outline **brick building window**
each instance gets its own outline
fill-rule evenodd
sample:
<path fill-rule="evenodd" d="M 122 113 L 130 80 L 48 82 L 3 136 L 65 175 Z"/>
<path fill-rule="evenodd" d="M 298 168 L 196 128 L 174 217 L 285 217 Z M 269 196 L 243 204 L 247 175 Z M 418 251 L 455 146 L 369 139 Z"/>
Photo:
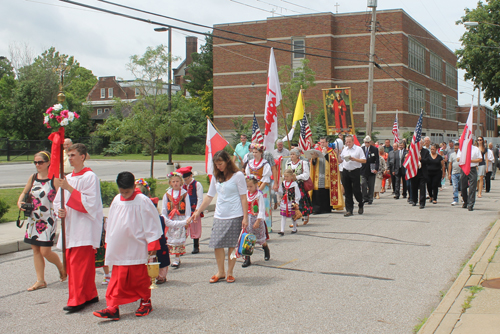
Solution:
<path fill-rule="evenodd" d="M 431 90 L 430 95 L 430 116 L 433 117 L 442 118 L 442 94 L 436 91 Z"/>
<path fill-rule="evenodd" d="M 103 114 L 102 113 L 102 109 L 97 109 L 97 115 Z"/>
<path fill-rule="evenodd" d="M 425 54 L 426 50 L 424 46 L 412 38 L 408 38 L 408 66 L 413 69 L 421 73 L 425 73 Z"/>
<path fill-rule="evenodd" d="M 101 88 L 100 91 L 100 96 L 101 98 L 105 98 L 106 90 L 105 88 Z"/>
<path fill-rule="evenodd" d="M 446 119 L 451 120 L 456 120 L 456 114 L 457 100 L 454 98 L 450 96 L 447 96 L 446 99 Z"/>
<path fill-rule="evenodd" d="M 437 81 L 442 82 L 442 59 L 438 56 L 435 54 L 431 52 L 430 55 L 430 74 L 431 78 Z"/>
<path fill-rule="evenodd" d="M 446 85 L 454 89 L 458 88 L 457 87 L 457 71 L 455 67 L 448 63 L 446 63 Z"/>
<path fill-rule="evenodd" d="M 421 108 L 425 108 L 425 87 L 415 83 L 411 82 L 409 84 L 409 88 L 408 92 L 409 94 L 408 98 L 409 104 L 409 112 L 415 114 L 420 114 L 420 112 Z"/>
<path fill-rule="evenodd" d="M 486 113 L 486 130 L 489 131 L 494 131 L 490 133 L 492 134 L 495 134 L 497 125 L 496 124 L 496 113 L 491 109 L 486 107 L 485 109 Z"/>
<path fill-rule="evenodd" d="M 293 39 L 293 58 L 296 59 L 301 59 L 305 58 L 305 55 L 303 54 L 305 51 L 305 40 L 303 39 Z"/>
<path fill-rule="evenodd" d="M 108 88 L 108 98 L 113 98 L 113 88 Z"/>

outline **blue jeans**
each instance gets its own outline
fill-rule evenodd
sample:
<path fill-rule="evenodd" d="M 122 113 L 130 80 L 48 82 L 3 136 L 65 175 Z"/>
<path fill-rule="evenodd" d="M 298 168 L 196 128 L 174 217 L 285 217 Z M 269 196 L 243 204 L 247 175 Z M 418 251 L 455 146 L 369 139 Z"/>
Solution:
<path fill-rule="evenodd" d="M 460 177 L 460 173 L 456 173 L 458 174 L 452 174 L 451 177 L 453 188 L 453 201 L 458 203 L 459 202 L 458 198 L 459 186 Z"/>

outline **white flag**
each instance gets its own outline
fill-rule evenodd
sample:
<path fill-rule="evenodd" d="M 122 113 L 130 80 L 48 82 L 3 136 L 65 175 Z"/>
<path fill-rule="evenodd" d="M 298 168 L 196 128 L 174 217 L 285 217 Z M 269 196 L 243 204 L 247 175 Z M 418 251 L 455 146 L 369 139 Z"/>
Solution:
<path fill-rule="evenodd" d="M 274 55 L 273 48 L 271 48 L 269 65 L 266 96 L 265 113 L 265 122 L 264 145 L 268 151 L 274 150 L 274 146 L 278 136 L 278 131 L 277 108 L 280 104 L 282 98 L 277 68 Z"/>

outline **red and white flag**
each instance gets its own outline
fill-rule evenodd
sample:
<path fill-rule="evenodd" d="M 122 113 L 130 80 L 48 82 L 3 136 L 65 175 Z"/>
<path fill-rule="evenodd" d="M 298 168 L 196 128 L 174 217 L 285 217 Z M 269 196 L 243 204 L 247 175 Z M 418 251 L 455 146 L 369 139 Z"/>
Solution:
<path fill-rule="evenodd" d="M 465 174 L 469 175 L 471 167 L 471 160 L 472 140 L 473 112 L 473 106 L 471 102 L 471 106 L 465 127 L 459 141 L 459 148 L 461 152 L 460 160 L 459 161 L 459 165 Z"/>
<path fill-rule="evenodd" d="M 394 143 L 399 143 L 399 133 L 398 116 L 398 109 L 396 112 L 396 116 L 395 121 L 393 125 L 392 132 L 394 136 Z"/>
<path fill-rule="evenodd" d="M 213 157 L 216 152 L 221 150 L 225 148 L 228 143 L 219 133 L 215 128 L 209 119 L 207 119 L 207 135 L 206 140 L 205 163 L 205 170 L 208 175 L 213 175 Z"/>
<path fill-rule="evenodd" d="M 310 149 L 311 147 L 311 143 L 312 135 L 310 127 L 307 118 L 305 113 L 301 121 L 300 130 L 299 145 L 299 149 L 303 151 L 304 152 Z"/>
<path fill-rule="evenodd" d="M 282 98 L 277 68 L 273 50 L 271 47 L 268 75 L 265 108 L 265 121 L 264 144 L 267 150 L 273 151 L 278 136 L 278 131 L 277 108 L 280 104 Z"/>
<path fill-rule="evenodd" d="M 422 110 L 415 129 L 410 147 L 410 148 L 403 164 L 406 169 L 405 179 L 408 180 L 416 176 L 418 172 L 420 160 L 421 140 L 422 125 L 423 119 L 423 110 Z"/>

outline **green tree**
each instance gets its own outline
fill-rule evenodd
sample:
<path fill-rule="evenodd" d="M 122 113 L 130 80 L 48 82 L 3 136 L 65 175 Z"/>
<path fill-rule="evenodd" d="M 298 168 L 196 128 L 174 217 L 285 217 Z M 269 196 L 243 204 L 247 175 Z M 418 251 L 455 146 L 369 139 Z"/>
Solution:
<path fill-rule="evenodd" d="M 6 58 L 2 58 L 1 60 L 0 58 L 0 80 L 4 75 L 15 77 L 14 70 L 10 61 Z"/>
<path fill-rule="evenodd" d="M 188 72 L 185 78 L 186 82 L 184 86 L 193 98 L 195 98 L 202 107 L 203 112 L 208 116 L 212 118 L 213 116 L 213 39 L 212 35 L 207 35 L 205 41 L 205 45 L 200 47 L 200 53 L 193 53 L 192 56 L 193 62 L 189 67 Z"/>
<path fill-rule="evenodd" d="M 500 56 L 499 52 L 500 44 L 500 27 L 496 25 L 500 23 L 500 0 L 491 0 L 484 3 L 480 0 L 477 4 L 477 8 L 473 9 L 466 8 L 464 16 L 455 23 L 460 24 L 467 22 L 481 22 L 476 26 L 466 26 L 466 31 L 460 39 L 463 46 L 455 52 L 458 57 L 457 67 L 466 70 L 464 77 L 473 81 L 476 87 L 480 86 L 484 94 L 484 99 L 492 104 L 500 101 Z"/>

